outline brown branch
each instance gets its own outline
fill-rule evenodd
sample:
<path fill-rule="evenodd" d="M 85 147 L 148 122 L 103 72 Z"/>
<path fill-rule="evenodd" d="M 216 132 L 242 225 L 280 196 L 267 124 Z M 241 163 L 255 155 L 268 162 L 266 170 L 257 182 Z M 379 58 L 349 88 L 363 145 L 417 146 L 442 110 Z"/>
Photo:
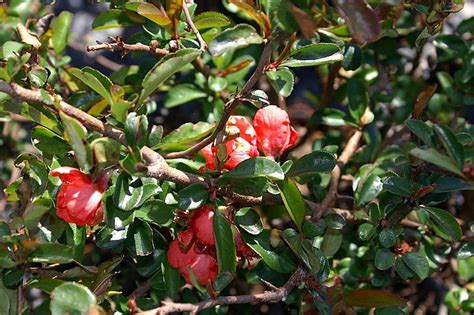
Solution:
<path fill-rule="evenodd" d="M 164 155 L 165 158 L 177 158 L 190 157 L 196 154 L 200 150 L 215 140 L 217 136 L 225 127 L 228 120 L 240 103 L 241 99 L 245 97 L 252 89 L 264 72 L 264 68 L 270 57 L 272 49 L 271 41 L 268 41 L 264 48 L 258 64 L 255 70 L 250 78 L 239 93 L 239 94 L 226 104 L 224 110 L 222 117 L 213 133 L 193 146 L 183 151 L 169 153 Z"/>
<path fill-rule="evenodd" d="M 305 272 L 299 267 L 292 275 L 283 287 L 271 291 L 267 291 L 263 293 L 237 296 L 223 296 L 213 300 L 208 300 L 193 304 L 189 303 L 185 303 L 163 302 L 164 305 L 155 309 L 136 313 L 141 315 L 166 314 L 176 312 L 189 312 L 193 315 L 202 310 L 214 307 L 218 305 L 244 304 L 255 303 L 274 303 L 283 300 L 306 276 Z"/>
<path fill-rule="evenodd" d="M 318 206 L 313 208 L 313 212 L 312 219 L 315 220 L 319 219 L 325 212 L 327 209 L 336 198 L 338 189 L 339 182 L 343 166 L 345 166 L 358 147 L 362 134 L 362 130 L 356 130 L 347 143 L 342 153 L 338 158 L 337 163 L 335 167 L 331 173 L 331 181 L 329 189 L 324 199 Z"/>
<path fill-rule="evenodd" d="M 202 51 L 204 51 L 207 49 L 207 45 L 203 38 L 202 37 L 199 31 L 194 24 L 188 8 L 187 5 L 186 0 L 183 0 L 183 10 L 185 14 L 188 26 L 189 26 L 195 35 L 199 43 L 201 52 Z"/>
<path fill-rule="evenodd" d="M 200 184 L 210 188 L 206 180 L 201 176 L 176 169 L 171 167 L 162 156 L 150 148 L 145 146 L 140 150 L 146 163 L 146 170 L 149 177 L 170 181 L 180 185 Z M 97 132 L 117 141 L 121 144 L 127 146 L 127 143 L 123 132 L 104 123 L 98 119 L 63 101 L 59 101 L 59 109 L 67 115 L 76 119 L 84 125 L 88 129 Z M 229 198 L 233 201 L 245 206 L 268 204 L 280 204 L 282 199 L 278 196 L 267 194 L 261 197 L 254 197 L 237 194 L 227 187 L 219 187 L 217 191 L 220 195 Z M 27 89 L 15 83 L 8 84 L 0 79 L 0 92 L 3 92 L 19 100 L 47 105 L 43 99 L 41 93 L 37 91 Z"/>
<path fill-rule="evenodd" d="M 138 52 L 146 52 L 151 53 L 157 56 L 164 56 L 170 53 L 170 51 L 166 49 L 156 47 L 156 42 L 152 41 L 149 46 L 141 43 L 131 44 L 127 44 L 120 41 L 113 43 L 102 43 L 95 45 L 90 45 L 85 48 L 88 52 L 101 50 L 120 51 L 124 51 L 129 52 L 133 51 Z"/>

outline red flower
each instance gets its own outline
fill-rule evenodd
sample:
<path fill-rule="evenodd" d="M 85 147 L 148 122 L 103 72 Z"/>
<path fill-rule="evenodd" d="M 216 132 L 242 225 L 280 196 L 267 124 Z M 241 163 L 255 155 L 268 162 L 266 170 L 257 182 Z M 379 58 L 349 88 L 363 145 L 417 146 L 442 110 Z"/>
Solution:
<path fill-rule="evenodd" d="M 70 223 L 74 223 L 79 226 L 88 225 L 92 226 L 100 223 L 103 219 L 102 194 L 107 189 L 107 178 L 103 177 L 94 183 L 88 175 L 81 172 L 79 169 L 71 167 L 61 167 L 52 171 L 50 175 L 59 177 L 63 183 L 57 195 L 57 215 L 65 221 Z"/>
<path fill-rule="evenodd" d="M 206 285 L 208 281 L 212 281 L 216 277 L 218 273 L 218 267 L 216 259 L 208 253 L 202 253 L 197 255 L 193 261 L 189 266 L 181 267 L 180 270 L 181 275 L 184 277 L 187 283 L 191 283 L 190 278 L 190 269 L 196 277 L 198 281 L 201 285 Z"/>
<path fill-rule="evenodd" d="M 167 254 L 167 258 L 170 265 L 174 268 L 183 268 L 191 265 L 199 253 L 196 250 L 194 244 L 187 243 L 185 244 L 181 243 L 181 237 L 187 240 L 187 235 L 192 235 L 192 230 L 186 230 L 178 234 L 178 237 L 171 242 Z"/>
<path fill-rule="evenodd" d="M 256 145 L 257 144 L 256 133 L 249 120 L 243 116 L 231 116 L 228 121 L 226 127 L 228 128 L 237 127 L 239 132 L 239 136 L 235 138 L 227 140 L 224 144 L 226 148 L 226 155 L 223 168 L 230 170 L 236 167 L 242 161 L 259 155 Z M 200 151 L 204 155 L 206 162 L 206 168 L 211 169 L 215 169 L 214 163 L 217 156 L 217 148 L 210 144 Z"/>
<path fill-rule="evenodd" d="M 259 150 L 264 153 L 265 156 L 274 159 L 280 156 L 285 150 L 294 145 L 297 140 L 299 135 L 297 131 L 290 125 L 290 121 L 287 112 L 273 105 L 270 105 L 258 110 L 254 118 L 254 126 L 257 137 L 257 145 Z"/>
<path fill-rule="evenodd" d="M 196 239 L 205 245 L 211 246 L 215 246 L 214 230 L 213 225 L 214 209 L 213 209 L 205 205 L 197 209 L 193 210 L 193 214 L 191 223 L 191 227 L 194 232 Z"/>

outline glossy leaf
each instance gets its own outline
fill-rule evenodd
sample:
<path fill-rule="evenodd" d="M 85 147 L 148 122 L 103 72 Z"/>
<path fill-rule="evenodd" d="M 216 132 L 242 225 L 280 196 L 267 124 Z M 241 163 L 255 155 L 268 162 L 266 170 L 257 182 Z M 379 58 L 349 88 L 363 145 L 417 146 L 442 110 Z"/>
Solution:
<path fill-rule="evenodd" d="M 213 222 L 214 232 L 216 243 L 216 247 L 217 257 L 219 269 L 219 273 L 226 272 L 235 273 L 236 269 L 236 254 L 233 234 L 230 225 L 225 217 L 216 209 L 214 216 Z"/>
<path fill-rule="evenodd" d="M 288 177 L 306 176 L 315 175 L 321 173 L 326 173 L 332 171 L 336 164 L 336 160 L 333 154 L 323 151 L 314 151 L 296 160 L 288 172 Z"/>
<path fill-rule="evenodd" d="M 340 48 L 337 45 L 328 43 L 320 43 L 316 44 L 311 44 L 300 48 L 295 50 L 290 54 L 288 58 L 284 60 L 281 64 L 281 66 L 292 67 L 299 67 L 314 66 L 337 62 L 343 60 L 343 55 Z"/>
<path fill-rule="evenodd" d="M 138 179 L 133 179 L 125 173 L 123 173 L 118 176 L 114 189 L 113 199 L 116 206 L 121 209 L 127 211 L 131 210 L 140 206 L 153 195 L 159 192 L 159 187 L 154 180 L 148 179 L 146 181 L 142 181 Z"/>
<path fill-rule="evenodd" d="M 238 179 L 243 179 L 263 177 L 273 180 L 284 180 L 284 174 L 279 164 L 267 158 L 263 157 L 256 157 L 245 160 L 237 165 L 237 167 L 227 173 L 226 176 L 227 177 Z"/>
<path fill-rule="evenodd" d="M 66 11 L 62 11 L 57 18 L 52 26 L 53 33 L 52 38 L 53 47 L 56 53 L 59 54 L 63 51 L 67 44 L 69 32 L 73 18 L 73 13 Z"/>
<path fill-rule="evenodd" d="M 266 75 L 274 89 L 283 97 L 288 97 L 292 93 L 295 81 L 293 72 L 285 67 L 281 67 L 277 69 L 272 71 L 266 71 Z"/>
<path fill-rule="evenodd" d="M 230 21 L 228 17 L 221 13 L 212 11 L 208 11 L 206 12 L 200 13 L 200 14 L 194 17 L 193 21 L 197 29 L 201 30 L 211 28 L 222 27 L 226 26 L 230 24 Z"/>
<path fill-rule="evenodd" d="M 92 166 L 92 157 L 91 152 L 89 146 L 86 141 L 87 131 L 81 123 L 77 120 L 64 114 L 61 111 L 60 116 L 62 120 L 65 131 L 65 137 L 68 141 L 74 151 L 76 160 L 80 166 L 84 171 L 88 171 Z"/>
<path fill-rule="evenodd" d="M 89 310 L 96 302 L 96 297 L 86 286 L 73 282 L 67 282 L 60 285 L 53 290 L 51 294 L 50 310 L 52 315 L 75 314 L 87 314 Z"/>
<path fill-rule="evenodd" d="M 394 246 L 395 245 L 397 240 L 397 236 L 395 232 L 391 229 L 387 228 L 385 229 L 383 229 L 379 234 L 379 241 L 382 246 L 386 248 L 390 248 Z"/>
<path fill-rule="evenodd" d="M 194 184 L 184 188 L 178 192 L 177 198 L 178 204 L 178 208 L 182 210 L 192 210 L 198 208 L 202 205 L 206 203 L 209 196 L 209 192 L 206 187 L 200 184 Z"/>
<path fill-rule="evenodd" d="M 341 231 L 337 230 L 330 229 L 328 228 L 325 233 L 323 237 L 323 240 L 321 245 L 321 249 L 325 256 L 331 256 L 335 255 L 340 248 L 342 243 L 342 235 Z"/>
<path fill-rule="evenodd" d="M 419 138 L 427 145 L 433 147 L 435 146 L 433 139 L 433 128 L 426 123 L 420 120 L 412 119 L 411 119 L 407 121 L 407 125 L 411 132 L 412 132 Z"/>
<path fill-rule="evenodd" d="M 28 257 L 28 261 L 36 263 L 47 263 L 52 264 L 56 263 L 63 264 L 72 262 L 74 257 L 74 251 L 72 247 L 66 245 L 60 244 L 46 243 L 48 244 L 40 244 Z"/>
<path fill-rule="evenodd" d="M 207 93 L 199 89 L 192 84 L 180 84 L 173 87 L 169 90 L 166 96 L 164 103 L 166 108 L 172 108 L 180 105 L 185 104 L 196 99 L 202 98 L 207 96 Z"/>
<path fill-rule="evenodd" d="M 164 82 L 175 73 L 179 71 L 194 60 L 201 54 L 201 50 L 190 48 L 186 48 L 173 53 L 171 53 L 160 59 L 160 60 L 146 75 L 142 82 L 142 87 L 143 87 L 138 103 L 141 103 L 159 87 Z"/>
<path fill-rule="evenodd" d="M 457 253 L 457 259 L 460 260 L 467 259 L 473 256 L 474 256 L 474 242 L 469 242 L 464 244 L 463 244 Z"/>
<path fill-rule="evenodd" d="M 294 181 L 287 178 L 277 182 L 279 190 L 283 200 L 285 206 L 289 214 L 293 221 L 296 225 L 300 231 L 304 220 L 306 209 L 305 203 L 300 191 Z"/>
<path fill-rule="evenodd" d="M 175 148 L 176 146 L 188 144 L 194 141 L 202 138 L 210 134 L 215 125 L 204 122 L 199 122 L 195 124 L 191 123 L 186 123 L 182 125 L 164 137 L 159 145 L 159 149 L 165 150 Z"/>
<path fill-rule="evenodd" d="M 427 162 L 438 166 L 462 177 L 464 177 L 464 175 L 454 161 L 448 157 L 431 148 L 429 149 L 414 148 L 409 153 L 417 158 L 418 158 Z"/>
<path fill-rule="evenodd" d="M 263 40 L 256 30 L 251 26 L 247 24 L 238 24 L 231 28 L 226 29 L 212 40 L 209 45 L 209 50 L 213 56 L 221 55 L 229 50 L 234 50 L 240 48 L 245 47 L 252 44 L 259 44 L 263 42 Z"/>
<path fill-rule="evenodd" d="M 374 41 L 379 37 L 380 31 L 379 20 L 376 14 L 367 4 L 365 0 L 353 0 L 349 1 L 343 0 L 336 0 L 335 3 L 338 10 L 346 21 L 352 34 L 354 40 L 360 44 L 365 44 Z"/>
<path fill-rule="evenodd" d="M 382 270 L 386 270 L 390 268 L 394 265 L 395 261 L 395 255 L 389 250 L 384 248 L 382 249 L 377 250 L 375 257 L 374 264 L 377 269 Z"/>
<path fill-rule="evenodd" d="M 388 191 L 394 194 L 406 197 L 410 197 L 411 196 L 411 192 L 410 185 L 409 181 L 404 178 L 396 176 L 391 176 L 386 178 L 383 182 L 383 189 Z"/>
<path fill-rule="evenodd" d="M 69 72 L 77 78 L 96 92 L 100 95 L 110 104 L 114 103 L 113 102 L 112 96 L 109 89 L 111 87 L 104 86 L 103 81 L 100 80 L 94 75 L 89 72 L 75 68 L 71 68 L 73 69 L 69 69 Z"/>
<path fill-rule="evenodd" d="M 363 204 L 371 201 L 379 195 L 383 188 L 383 183 L 379 176 L 375 174 L 370 174 L 365 180 L 362 184 L 360 184 L 355 193 L 356 201 L 359 206 Z"/>
<path fill-rule="evenodd" d="M 429 270 L 429 265 L 427 259 L 419 253 L 415 252 L 410 252 L 412 253 L 405 253 L 402 257 L 403 261 L 409 268 L 411 270 L 422 280 L 426 278 L 428 276 Z"/>
<path fill-rule="evenodd" d="M 256 211 L 251 208 L 241 208 L 235 215 L 234 220 L 234 224 L 241 228 L 251 235 L 256 235 L 260 234 L 263 230 L 263 225 L 261 221 L 260 217 Z"/>
<path fill-rule="evenodd" d="M 432 207 L 423 207 L 419 209 L 425 210 L 429 215 L 433 223 L 433 227 L 438 235 L 443 238 L 449 241 L 456 241 L 460 239 L 462 235 L 462 231 L 459 225 L 453 215 L 446 210 L 441 209 Z"/>
<path fill-rule="evenodd" d="M 464 163 L 464 148 L 462 144 L 458 140 L 453 132 L 447 127 L 443 125 L 435 125 L 433 128 L 436 134 L 440 140 L 452 160 L 454 160 L 461 169 Z"/>

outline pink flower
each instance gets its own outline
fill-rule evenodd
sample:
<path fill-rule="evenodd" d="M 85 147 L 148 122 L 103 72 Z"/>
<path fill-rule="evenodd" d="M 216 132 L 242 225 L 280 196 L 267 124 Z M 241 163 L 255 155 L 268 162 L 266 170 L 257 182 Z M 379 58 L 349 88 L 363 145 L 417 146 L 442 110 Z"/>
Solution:
<path fill-rule="evenodd" d="M 227 123 L 226 128 L 237 127 L 239 131 L 239 136 L 233 139 L 228 140 L 224 143 L 226 150 L 226 156 L 222 167 L 224 169 L 230 170 L 234 168 L 241 162 L 249 158 L 258 156 L 259 154 L 256 146 L 257 142 L 255 131 L 250 122 L 245 116 L 231 116 Z M 206 161 L 206 168 L 211 169 L 216 169 L 214 163 L 217 158 L 217 147 L 214 147 L 210 144 L 201 150 L 201 152 L 204 156 Z"/>
<path fill-rule="evenodd" d="M 218 268 L 217 261 L 214 257 L 207 253 L 201 253 L 196 256 L 191 265 L 185 267 L 181 267 L 180 270 L 181 275 L 184 277 L 187 283 L 191 283 L 190 278 L 190 269 L 196 277 L 198 281 L 201 285 L 207 285 L 208 281 L 212 281 L 218 274 Z"/>
<path fill-rule="evenodd" d="M 102 193 L 107 189 L 107 178 L 103 177 L 94 183 L 88 175 L 81 172 L 79 169 L 71 167 L 61 167 L 52 171 L 50 175 L 59 177 L 63 183 L 57 195 L 57 215 L 65 221 L 70 223 L 74 223 L 79 226 L 88 225 L 92 226 L 98 224 L 103 221 Z"/>
<path fill-rule="evenodd" d="M 270 105 L 258 110 L 254 118 L 254 127 L 256 132 L 258 149 L 266 156 L 273 159 L 278 157 L 287 149 L 294 145 L 297 140 L 299 135 L 297 131 L 290 125 L 290 121 L 287 112 L 273 105 Z"/>

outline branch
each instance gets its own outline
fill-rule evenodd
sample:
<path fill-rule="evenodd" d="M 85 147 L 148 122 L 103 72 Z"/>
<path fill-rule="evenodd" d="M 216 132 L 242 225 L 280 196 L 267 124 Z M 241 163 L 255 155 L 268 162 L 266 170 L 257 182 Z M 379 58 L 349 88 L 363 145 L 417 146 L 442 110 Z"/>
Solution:
<path fill-rule="evenodd" d="M 210 189 L 210 186 L 202 176 L 182 171 L 171 167 L 161 155 L 150 148 L 145 146 L 140 150 L 146 163 L 146 170 L 149 177 L 170 181 L 183 186 L 194 184 L 200 184 Z M 80 122 L 88 129 L 97 132 L 117 141 L 124 146 L 128 145 L 123 132 L 104 123 L 98 119 L 61 100 L 58 107 L 67 115 L 76 119 Z M 256 197 L 241 195 L 234 192 L 229 188 L 225 187 L 218 187 L 217 192 L 222 196 L 229 198 L 233 201 L 245 206 L 268 204 L 280 204 L 282 199 L 278 196 L 267 194 L 261 197 Z M 8 84 L 4 81 L 0 80 L 0 92 L 3 92 L 18 100 L 46 105 L 39 91 L 29 90 L 15 83 Z"/>
<path fill-rule="evenodd" d="M 86 47 L 87 52 L 94 51 L 102 50 L 119 51 L 124 51 L 128 52 L 132 51 L 139 52 L 146 52 L 151 53 L 157 56 L 164 56 L 170 53 L 169 50 L 156 47 L 158 42 L 152 41 L 149 46 L 141 43 L 131 44 L 127 44 L 118 39 L 113 39 L 116 43 L 100 43 L 96 45 L 90 45 Z"/>
<path fill-rule="evenodd" d="M 188 157 L 193 156 L 203 148 L 214 141 L 219 133 L 224 129 L 229 118 L 240 103 L 240 100 L 248 94 L 263 74 L 265 66 L 269 60 L 272 50 L 271 41 L 268 41 L 265 46 L 257 66 L 255 70 L 238 95 L 225 105 L 224 112 L 216 128 L 212 134 L 193 146 L 183 151 L 165 154 L 164 157 L 170 159 Z"/>
<path fill-rule="evenodd" d="M 187 23 L 197 38 L 198 42 L 199 42 L 200 48 L 201 51 L 205 51 L 207 49 L 207 45 L 203 38 L 202 37 L 199 31 L 194 24 L 188 8 L 187 5 L 186 0 L 183 0 L 183 10 L 185 14 L 187 22 Z"/>
<path fill-rule="evenodd" d="M 343 151 L 339 157 L 337 163 L 335 167 L 331 173 L 331 181 L 329 189 L 325 197 L 321 203 L 316 207 L 314 207 L 312 216 L 313 220 L 319 219 L 325 212 L 330 205 L 337 197 L 338 186 L 343 166 L 345 166 L 358 147 L 362 134 L 362 130 L 356 130 L 347 143 Z"/>
<path fill-rule="evenodd" d="M 214 307 L 218 305 L 242 304 L 255 303 L 273 303 L 278 302 L 286 298 L 293 288 L 297 286 L 306 276 L 305 272 L 299 267 L 292 275 L 283 287 L 270 291 L 258 294 L 235 296 L 223 296 L 213 300 L 203 301 L 195 304 L 185 303 L 163 302 L 164 305 L 155 309 L 137 313 L 135 313 L 140 315 L 165 314 L 176 312 L 189 312 L 193 315 L 202 310 Z"/>

